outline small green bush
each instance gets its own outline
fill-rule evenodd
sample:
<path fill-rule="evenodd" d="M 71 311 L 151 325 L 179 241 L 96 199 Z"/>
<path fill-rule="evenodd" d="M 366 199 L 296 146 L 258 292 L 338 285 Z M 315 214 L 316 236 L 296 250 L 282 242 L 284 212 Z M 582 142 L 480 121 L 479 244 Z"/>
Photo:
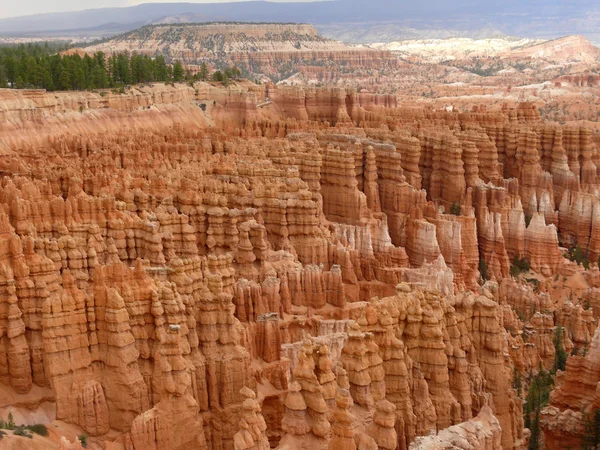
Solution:
<path fill-rule="evenodd" d="M 522 398 L 522 383 L 520 374 L 517 368 L 515 366 L 513 373 L 513 380 L 512 384 L 513 388 L 516 391 L 519 398 Z"/>
<path fill-rule="evenodd" d="M 44 436 L 48 436 L 48 430 L 46 426 L 42 424 L 36 424 L 32 425 L 26 426 L 27 429 L 32 432 L 39 435 Z"/>
<path fill-rule="evenodd" d="M 555 359 L 551 373 L 555 374 L 557 370 L 566 371 L 566 363 L 568 356 L 563 346 L 563 330 L 562 326 L 558 325 L 555 330 L 553 339 L 553 343 L 555 348 Z"/>
<path fill-rule="evenodd" d="M 78 436 L 79 441 L 80 441 L 83 448 L 87 448 L 88 441 L 87 443 L 88 436 L 85 434 Z"/>
<path fill-rule="evenodd" d="M 484 259 L 480 259 L 479 264 L 479 270 L 481 277 L 484 282 L 488 280 L 489 280 L 489 276 L 488 267 L 486 262 Z"/>
<path fill-rule="evenodd" d="M 534 292 L 538 292 L 540 287 L 540 283 L 538 279 L 534 278 L 529 278 L 525 280 L 534 287 Z"/>
<path fill-rule="evenodd" d="M 30 432 L 43 436 L 48 436 L 48 430 L 46 426 L 42 424 L 25 425 L 21 425 L 17 426 L 15 423 L 14 418 L 10 411 L 6 422 L 0 419 L 0 429 L 15 430 L 15 434 L 19 436 L 23 436 L 31 438 Z"/>
<path fill-rule="evenodd" d="M 520 258 L 518 254 L 516 254 L 512 262 L 510 269 L 510 276 L 517 278 L 521 273 L 526 272 L 530 270 L 530 265 L 529 261 L 525 258 Z"/>
<path fill-rule="evenodd" d="M 450 213 L 456 216 L 460 216 L 461 214 L 461 205 L 455 202 L 451 205 L 450 209 Z"/>
<path fill-rule="evenodd" d="M 16 427 L 16 425 L 14 421 L 14 418 L 11 412 L 9 412 L 7 420 L 4 424 L 3 428 L 10 430 L 14 430 Z"/>
<path fill-rule="evenodd" d="M 583 421 L 584 431 L 582 437 L 582 449 L 585 450 L 596 449 L 600 443 L 600 410 L 594 408 L 592 414 L 585 412 L 583 415 Z"/>
<path fill-rule="evenodd" d="M 575 262 L 579 265 L 583 266 L 585 270 L 588 270 L 590 266 L 590 263 L 587 257 L 587 251 L 584 251 L 578 244 L 577 246 L 570 248 L 567 253 L 563 255 L 563 256 L 571 261 Z"/>
<path fill-rule="evenodd" d="M 27 431 L 27 429 L 23 426 L 18 426 L 14 431 L 14 435 L 25 437 L 31 439 L 34 437 Z"/>

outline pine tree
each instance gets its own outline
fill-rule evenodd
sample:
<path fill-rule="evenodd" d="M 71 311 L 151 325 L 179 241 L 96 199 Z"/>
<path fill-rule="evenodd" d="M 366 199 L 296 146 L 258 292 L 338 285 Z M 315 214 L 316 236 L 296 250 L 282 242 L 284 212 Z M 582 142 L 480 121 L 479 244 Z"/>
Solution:
<path fill-rule="evenodd" d="M 71 76 L 67 68 L 63 67 L 61 72 L 60 73 L 59 77 L 58 88 L 61 90 L 70 90 L 72 85 Z"/>
<path fill-rule="evenodd" d="M 6 428 L 10 430 L 14 430 L 16 427 L 16 423 L 15 425 L 14 418 L 12 412 L 9 412 L 6 424 Z"/>
<path fill-rule="evenodd" d="M 555 349 L 555 358 L 552 370 L 553 374 L 558 370 L 564 371 L 566 368 L 566 363 L 568 356 L 564 349 L 563 342 L 563 329 L 559 324 L 555 330 L 553 341 Z"/>
<path fill-rule="evenodd" d="M 513 387 L 516 391 L 519 398 L 521 398 L 522 392 L 522 388 L 521 377 L 519 372 L 517 368 L 515 366 L 513 376 Z"/>
<path fill-rule="evenodd" d="M 540 435 L 539 424 L 539 418 L 541 409 L 549 403 L 549 398 L 554 382 L 552 374 L 546 371 L 541 364 L 537 375 L 531 378 L 524 406 L 524 425 L 531 430 L 531 435 L 528 448 L 530 450 L 537 450 L 539 447 L 539 439 Z"/>
<path fill-rule="evenodd" d="M 184 70 L 180 62 L 176 61 L 173 66 L 173 81 L 178 82 L 180 82 L 184 80 Z"/>
<path fill-rule="evenodd" d="M 600 409 L 595 409 L 591 416 L 587 413 L 583 413 L 583 435 L 581 436 L 582 450 L 596 450 L 600 445 Z"/>
<path fill-rule="evenodd" d="M 0 88 L 8 88 L 8 80 L 6 75 L 6 71 L 4 67 L 0 65 Z"/>
<path fill-rule="evenodd" d="M 540 413 L 537 409 L 533 421 L 530 427 L 531 433 L 528 448 L 528 450 L 539 450 L 539 440 L 540 434 L 539 421 L 539 417 Z"/>
<path fill-rule="evenodd" d="M 207 64 L 204 62 L 203 62 L 200 67 L 199 73 L 198 74 L 198 78 L 203 81 L 207 81 L 209 76 Z"/>
<path fill-rule="evenodd" d="M 25 88 L 43 88 L 50 91 L 58 89 L 65 90 L 103 89 L 110 87 L 157 81 L 178 82 L 193 78 L 184 69 L 178 60 L 172 65 L 166 63 L 164 55 L 157 55 L 155 59 L 147 55 L 131 54 L 113 54 L 107 58 L 103 52 L 97 52 L 93 55 L 61 55 L 57 46 L 49 43 L 20 45 L 13 47 L 0 47 L 0 87 Z M 201 76 L 208 79 L 208 69 L 205 63 L 201 68 Z"/>

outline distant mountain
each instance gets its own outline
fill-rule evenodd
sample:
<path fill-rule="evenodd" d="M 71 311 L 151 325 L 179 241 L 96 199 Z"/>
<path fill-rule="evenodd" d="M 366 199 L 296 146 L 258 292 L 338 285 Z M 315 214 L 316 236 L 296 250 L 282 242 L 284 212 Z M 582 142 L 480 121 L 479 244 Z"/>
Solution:
<path fill-rule="evenodd" d="M 63 13 L 41 14 L 0 20 L 0 36 L 56 36 L 91 37 L 106 36 L 127 31 L 148 24 L 223 21 L 267 22 L 297 22 L 312 23 L 326 36 L 351 42 L 376 42 L 416 38 L 441 38 L 455 36 L 483 38 L 499 34 L 549 39 L 572 34 L 580 34 L 595 42 L 600 41 L 600 3 L 595 0 L 504 0 L 500 2 L 485 2 L 473 0 L 430 0 L 419 2 L 391 0 L 335 0 L 307 4 L 298 2 L 275 3 L 262 1 L 231 3 L 154 3 L 122 8 L 105 8 Z"/>

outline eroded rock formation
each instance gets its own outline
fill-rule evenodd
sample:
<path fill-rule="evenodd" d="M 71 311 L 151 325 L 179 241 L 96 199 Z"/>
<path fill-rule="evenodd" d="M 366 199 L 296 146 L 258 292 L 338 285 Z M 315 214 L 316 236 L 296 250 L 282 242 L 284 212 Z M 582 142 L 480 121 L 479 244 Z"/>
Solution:
<path fill-rule="evenodd" d="M 583 413 L 595 404 L 600 275 L 562 257 L 568 248 L 579 246 L 593 266 L 600 252 L 600 212 L 596 166 L 598 151 L 586 128 L 547 126 L 529 104 L 494 112 L 459 113 L 399 107 L 394 101 L 341 88 L 306 89 L 243 84 L 226 89 L 200 83 L 143 89 L 122 95 L 68 94 L 0 90 L 0 391 L 9 397 L 50 395 L 58 420 L 76 427 L 98 448 L 244 450 L 311 448 L 315 450 L 440 448 L 523 449 L 526 444 L 521 400 L 512 386 L 512 375 L 551 367 L 555 355 L 552 339 L 557 324 L 565 328 L 564 349 L 588 355 L 571 357 L 543 418 L 548 447 L 563 434 L 574 440 Z M 268 108 L 257 108 L 257 97 L 272 99 Z M 529 264 L 517 273 L 511 267 L 524 258 Z M 54 448 L 70 448 L 71 434 Z M 0 404 L 0 412 L 15 403 Z"/>

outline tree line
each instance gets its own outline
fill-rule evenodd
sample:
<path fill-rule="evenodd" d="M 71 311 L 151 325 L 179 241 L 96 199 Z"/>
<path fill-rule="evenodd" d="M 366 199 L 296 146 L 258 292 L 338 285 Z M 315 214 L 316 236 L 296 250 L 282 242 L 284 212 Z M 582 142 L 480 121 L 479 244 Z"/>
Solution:
<path fill-rule="evenodd" d="M 152 57 L 146 55 L 121 53 L 108 56 L 100 51 L 91 55 L 63 54 L 59 52 L 65 49 L 44 43 L 0 47 L 0 88 L 12 88 L 21 89 L 26 88 L 45 89 L 49 91 L 66 90 L 87 90 L 112 88 L 141 83 L 156 82 L 176 82 L 201 80 L 206 81 L 210 79 L 227 84 L 229 78 L 241 75 L 238 68 L 228 68 L 223 72 L 217 71 L 210 75 L 206 64 L 202 63 L 199 72 L 193 75 L 185 71 L 179 60 L 169 65 L 162 54 Z"/>

